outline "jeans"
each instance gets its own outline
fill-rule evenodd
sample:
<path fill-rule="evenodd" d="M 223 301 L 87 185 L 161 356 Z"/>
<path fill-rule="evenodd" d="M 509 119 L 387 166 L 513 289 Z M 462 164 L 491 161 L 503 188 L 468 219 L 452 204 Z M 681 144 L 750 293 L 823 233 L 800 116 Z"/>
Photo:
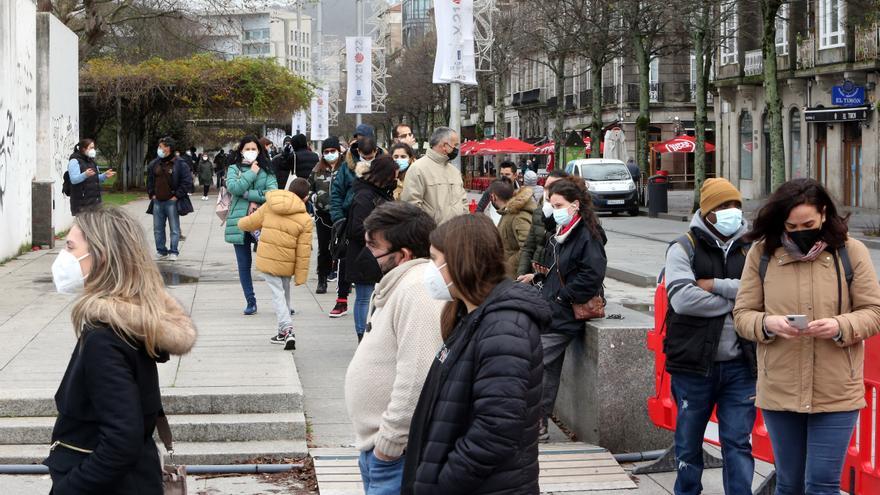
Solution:
<path fill-rule="evenodd" d="M 542 420 L 546 426 L 547 418 L 552 414 L 560 383 L 562 369 L 566 350 L 568 346 L 575 338 L 575 334 L 556 332 L 541 334 L 541 341 L 543 349 L 543 362 L 544 368 L 542 402 Z"/>
<path fill-rule="evenodd" d="M 156 248 L 157 252 L 161 255 L 174 254 L 179 254 L 178 247 L 180 236 L 180 229 L 179 216 L 176 201 L 170 200 L 161 201 L 157 199 L 153 199 L 153 225 Z M 169 226 L 170 234 L 170 249 L 166 248 L 166 229 L 165 231 L 166 219 Z"/>
<path fill-rule="evenodd" d="M 362 336 L 365 332 L 368 316 L 370 299 L 376 284 L 365 284 L 357 283 L 355 287 L 354 317 L 355 325 L 355 329 L 358 336 Z"/>
<path fill-rule="evenodd" d="M 283 277 L 267 274 L 263 274 L 263 278 L 267 283 L 272 293 L 272 301 L 276 314 L 278 326 L 277 329 L 279 335 L 285 333 L 292 328 L 292 321 L 290 313 L 290 277 Z"/>
<path fill-rule="evenodd" d="M 776 495 L 790 495 L 794 494 L 823 495 L 840 493 L 840 481 L 847 449 L 858 419 L 859 411 L 853 411 L 811 414 L 762 410 L 763 416 L 770 438 L 774 454 L 777 479 Z"/>
<path fill-rule="evenodd" d="M 332 263 L 332 258 L 330 254 L 329 247 L 332 223 L 329 212 L 318 210 L 316 216 L 315 222 L 317 231 L 318 243 L 317 274 L 321 277 L 327 277 L 331 271 Z"/>
<path fill-rule="evenodd" d="M 244 244 L 233 244 L 235 252 L 240 282 L 247 304 L 256 304 L 256 302 L 251 274 L 252 258 L 252 247 L 254 240 L 250 233 L 244 233 Z"/>
<path fill-rule="evenodd" d="M 375 457 L 372 450 L 360 453 L 358 462 L 363 482 L 365 495 L 399 495 L 401 490 L 402 479 L 405 462 L 403 456 L 391 462 L 382 461 Z"/>
<path fill-rule="evenodd" d="M 351 283 L 346 280 L 345 263 L 344 256 L 338 260 L 337 285 L 337 300 L 341 300 L 346 301 L 351 291 Z"/>
<path fill-rule="evenodd" d="M 675 495 L 697 495 L 702 492 L 703 452 L 702 447 L 705 430 L 713 410 L 716 406 L 721 447 L 724 464 L 722 474 L 725 494 L 750 494 L 754 471 L 754 460 L 751 453 L 750 435 L 754 425 L 756 416 L 755 402 L 756 382 L 748 363 L 739 358 L 730 361 L 716 362 L 712 368 L 709 376 L 684 373 L 672 373 L 672 392 L 677 404 L 677 424 L 674 437 L 677 474 L 674 490 Z"/>

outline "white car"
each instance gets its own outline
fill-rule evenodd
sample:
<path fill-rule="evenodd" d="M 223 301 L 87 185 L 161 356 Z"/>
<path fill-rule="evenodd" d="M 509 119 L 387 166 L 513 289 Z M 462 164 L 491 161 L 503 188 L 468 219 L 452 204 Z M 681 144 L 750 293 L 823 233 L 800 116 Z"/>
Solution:
<path fill-rule="evenodd" d="M 582 177 L 586 183 L 596 211 L 616 212 L 626 211 L 631 215 L 636 217 L 639 213 L 638 194 L 636 185 L 626 165 L 620 160 L 597 158 L 578 159 L 568 162 L 565 169 L 569 174 Z"/>

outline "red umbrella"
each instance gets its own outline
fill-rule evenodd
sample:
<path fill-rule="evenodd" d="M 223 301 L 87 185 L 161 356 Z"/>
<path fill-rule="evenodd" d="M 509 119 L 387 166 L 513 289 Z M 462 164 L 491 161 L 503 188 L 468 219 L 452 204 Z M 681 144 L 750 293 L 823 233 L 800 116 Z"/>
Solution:
<path fill-rule="evenodd" d="M 535 147 L 528 143 L 512 137 L 509 137 L 499 141 L 488 140 L 478 153 L 479 154 L 535 154 Z"/>
<path fill-rule="evenodd" d="M 554 154 L 555 150 L 555 141 L 550 141 L 546 143 L 539 146 L 535 148 L 534 153 L 535 154 L 550 155 Z"/>
<path fill-rule="evenodd" d="M 682 135 L 674 138 L 654 145 L 653 150 L 659 153 L 671 153 L 675 152 L 684 153 L 694 153 L 696 149 L 696 144 L 694 136 Z M 705 145 L 705 152 L 714 152 L 716 147 L 712 144 L 707 142 Z"/>

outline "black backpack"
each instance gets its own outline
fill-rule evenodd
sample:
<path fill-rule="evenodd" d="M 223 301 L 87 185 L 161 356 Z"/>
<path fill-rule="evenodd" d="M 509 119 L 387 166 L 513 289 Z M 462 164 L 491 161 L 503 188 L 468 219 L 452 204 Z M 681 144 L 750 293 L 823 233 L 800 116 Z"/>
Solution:
<path fill-rule="evenodd" d="M 69 172 L 65 171 L 63 175 L 62 194 L 66 196 L 70 197 L 71 193 L 72 185 L 70 178 Z"/>

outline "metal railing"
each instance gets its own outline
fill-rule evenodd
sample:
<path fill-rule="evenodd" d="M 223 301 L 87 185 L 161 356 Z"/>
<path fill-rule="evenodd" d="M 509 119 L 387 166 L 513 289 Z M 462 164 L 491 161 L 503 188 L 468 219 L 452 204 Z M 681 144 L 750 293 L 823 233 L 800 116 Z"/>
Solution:
<path fill-rule="evenodd" d="M 612 86 L 608 87 L 602 87 L 603 99 L 603 104 L 609 105 L 618 103 L 617 98 L 617 86 Z"/>
<path fill-rule="evenodd" d="M 797 70 L 803 70 L 813 68 L 816 64 L 816 40 L 811 34 L 805 38 L 797 40 Z"/>
<path fill-rule="evenodd" d="M 876 23 L 866 26 L 857 26 L 855 29 L 855 61 L 859 62 L 864 61 L 873 61 L 880 57 L 880 23 Z"/>
<path fill-rule="evenodd" d="M 696 82 L 692 81 L 690 84 L 690 92 L 691 102 L 696 102 Z M 706 99 L 706 103 L 713 103 L 714 99 L 714 96 L 712 92 L 707 92 Z"/>
<path fill-rule="evenodd" d="M 581 108 L 590 108 L 592 105 L 592 89 L 580 91 L 579 98 L 579 103 Z"/>
<path fill-rule="evenodd" d="M 649 98 L 650 102 L 659 102 L 661 99 L 661 84 L 658 82 L 650 82 L 649 85 Z"/>
<path fill-rule="evenodd" d="M 754 50 L 746 51 L 745 53 L 744 76 L 757 76 L 763 74 L 763 59 L 762 50 Z"/>

